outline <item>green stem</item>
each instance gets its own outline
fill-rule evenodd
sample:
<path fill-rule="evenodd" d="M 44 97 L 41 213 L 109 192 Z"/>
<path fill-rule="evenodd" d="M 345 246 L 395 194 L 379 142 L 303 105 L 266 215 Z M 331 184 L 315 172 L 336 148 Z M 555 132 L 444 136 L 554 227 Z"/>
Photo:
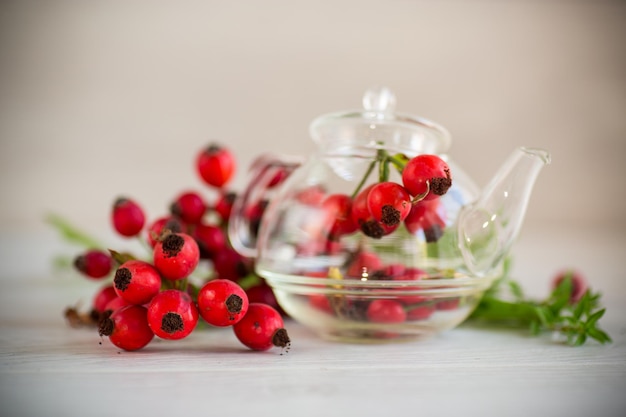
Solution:
<path fill-rule="evenodd" d="M 87 249 L 97 249 L 104 250 L 106 246 L 101 243 L 96 239 L 81 231 L 60 216 L 55 214 L 49 214 L 45 217 L 45 221 L 58 230 L 67 241 L 84 247 Z"/>
<path fill-rule="evenodd" d="M 358 185 L 357 186 L 353 193 L 351 197 L 354 200 L 361 190 L 370 175 L 374 169 L 378 160 L 378 156 L 376 159 L 371 162 L 365 174 Z"/>

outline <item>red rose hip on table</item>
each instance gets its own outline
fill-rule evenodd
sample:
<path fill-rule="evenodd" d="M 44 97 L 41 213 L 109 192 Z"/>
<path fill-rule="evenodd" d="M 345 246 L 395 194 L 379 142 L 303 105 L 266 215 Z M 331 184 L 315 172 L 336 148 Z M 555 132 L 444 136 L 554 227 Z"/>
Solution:
<path fill-rule="evenodd" d="M 99 324 L 99 332 L 100 336 L 108 336 L 111 343 L 120 348 L 128 351 L 132 351 L 140 349 L 144 347 L 154 338 L 154 334 L 148 325 L 147 314 L 147 310 L 144 306 L 131 305 L 119 309 L 101 320 Z"/>
<path fill-rule="evenodd" d="M 164 339 L 175 340 L 187 337 L 193 330 L 196 326 L 199 318 L 198 311 L 193 300 L 190 295 L 182 291 L 172 289 L 163 291 L 158 294 L 153 298 L 148 307 L 148 324 L 156 336 Z"/>
<path fill-rule="evenodd" d="M 200 251 L 197 243 L 194 238 L 185 233 L 166 233 L 159 239 L 154 248 L 153 257 L 153 263 L 156 268 L 164 278 L 171 280 L 179 280 L 188 277 L 198 265 L 200 257 Z"/>
<path fill-rule="evenodd" d="M 206 283 L 200 290 L 198 294 L 197 300 L 200 316 L 208 323 L 215 326 L 222 327 L 233 325 L 240 321 L 244 316 L 248 309 L 248 298 L 246 293 L 239 285 L 232 281 L 227 279 L 215 279 Z"/>
<path fill-rule="evenodd" d="M 238 323 L 233 326 L 234 333 L 239 341 L 250 349 L 260 351 L 268 350 L 274 346 L 284 348 L 290 346 L 290 340 L 286 330 L 281 316 L 278 311 L 268 305 L 259 303 L 250 303 L 246 315 Z"/>
<path fill-rule="evenodd" d="M 161 278 L 159 273 L 154 266 L 144 261 L 138 260 L 129 260 L 121 265 L 116 271 L 114 279 L 114 288 L 119 297 L 132 304 L 147 304 L 159 292 L 161 285 Z"/>

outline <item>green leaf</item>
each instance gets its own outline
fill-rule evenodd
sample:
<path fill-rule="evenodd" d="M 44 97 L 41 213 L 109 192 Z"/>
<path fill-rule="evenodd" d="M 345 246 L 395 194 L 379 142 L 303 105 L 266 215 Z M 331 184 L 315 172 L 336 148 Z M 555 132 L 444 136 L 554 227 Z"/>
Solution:
<path fill-rule="evenodd" d="M 102 249 L 105 247 L 98 240 L 90 236 L 72 225 L 60 216 L 55 214 L 49 214 L 45 217 L 45 221 L 60 232 L 63 238 L 70 243 L 78 245 L 88 249 Z"/>
<path fill-rule="evenodd" d="M 575 339 L 573 343 L 574 346 L 580 346 L 584 344 L 587 338 L 587 335 L 584 333 L 580 333 Z"/>
<path fill-rule="evenodd" d="M 588 328 L 594 328 L 597 322 L 604 314 L 606 310 L 607 309 L 602 309 L 590 315 L 585 323 L 585 327 Z"/>
<path fill-rule="evenodd" d="M 587 330 L 587 332 L 588 336 L 594 339 L 600 343 L 603 344 L 612 341 L 608 334 L 605 332 L 599 329 L 594 327 Z"/>
<path fill-rule="evenodd" d="M 521 300 L 524 298 L 524 294 L 522 289 L 520 285 L 515 281 L 508 281 L 509 287 L 510 290 L 512 294 L 517 300 Z"/>
<path fill-rule="evenodd" d="M 111 249 L 108 250 L 114 260 L 118 265 L 118 266 L 130 260 L 134 260 L 137 259 L 135 256 L 127 252 L 121 253 Z"/>

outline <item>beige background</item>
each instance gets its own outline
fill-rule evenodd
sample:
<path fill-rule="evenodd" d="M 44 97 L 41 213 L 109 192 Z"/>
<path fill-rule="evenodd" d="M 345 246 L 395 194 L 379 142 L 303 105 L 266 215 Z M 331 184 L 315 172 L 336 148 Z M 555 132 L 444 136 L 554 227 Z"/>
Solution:
<path fill-rule="evenodd" d="M 241 164 L 233 188 L 240 189 L 245 181 L 245 168 L 254 156 L 266 150 L 306 155 L 314 149 L 308 135 L 308 123 L 321 113 L 360 107 L 361 94 L 371 85 L 387 85 L 396 92 L 399 110 L 430 118 L 446 126 L 453 134 L 452 156 L 482 185 L 516 145 L 542 146 L 553 153 L 553 163 L 541 174 L 526 223 L 626 229 L 625 165 L 626 149 L 626 1 L 433 1 L 231 1 L 145 1 L 0 1 L 0 226 L 2 233 L 46 230 L 41 218 L 50 210 L 72 219 L 79 226 L 98 233 L 107 228 L 110 203 L 120 194 L 132 196 L 143 204 L 151 218 L 163 213 L 171 198 L 184 188 L 210 191 L 202 186 L 193 169 L 194 153 L 214 139 L 232 148 Z"/>

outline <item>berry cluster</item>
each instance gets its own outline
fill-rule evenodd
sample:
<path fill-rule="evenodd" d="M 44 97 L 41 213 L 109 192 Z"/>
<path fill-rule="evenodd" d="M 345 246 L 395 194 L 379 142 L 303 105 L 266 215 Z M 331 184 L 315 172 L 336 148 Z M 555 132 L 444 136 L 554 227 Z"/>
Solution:
<path fill-rule="evenodd" d="M 89 278 L 99 280 L 112 276 L 112 282 L 106 284 L 94 295 L 91 313 L 85 318 L 72 309 L 65 313 L 74 322 L 92 322 L 97 324 L 100 336 L 107 336 L 115 346 L 130 351 L 143 348 L 156 336 L 162 339 L 175 340 L 187 337 L 197 327 L 200 318 L 209 325 L 219 327 L 231 326 L 238 340 L 252 350 L 267 350 L 273 346 L 288 347 L 290 342 L 283 320 L 282 313 L 269 286 L 253 273 L 252 260 L 242 257 L 231 247 L 225 232 L 235 196 L 225 189 L 235 171 L 235 157 L 226 149 L 215 144 L 199 152 L 196 161 L 197 174 L 208 185 L 220 194 L 214 203 L 210 205 L 200 192 L 185 191 L 172 200 L 167 214 L 147 223 L 144 211 L 136 201 L 125 197 L 115 200 L 111 213 L 112 228 L 122 237 L 141 239 L 150 250 L 147 259 L 140 259 L 128 253 L 90 249 L 77 256 L 74 261 L 75 268 Z M 215 273 L 202 279 L 201 284 L 194 284 L 190 278 L 200 263 L 205 261 L 211 264 Z"/>
<path fill-rule="evenodd" d="M 402 155 L 391 156 L 380 150 L 372 166 L 379 162 L 379 181 L 364 187 L 369 171 L 351 196 L 344 194 L 332 194 L 324 198 L 322 205 L 330 213 L 334 213 L 334 220 L 328 238 L 335 240 L 342 236 L 354 233 L 359 230 L 368 237 L 379 239 L 394 232 L 402 223 L 411 234 L 423 229 L 427 242 L 439 240 L 446 222 L 442 217 L 441 203 L 439 197 L 445 194 L 452 185 L 450 169 L 445 161 L 436 155 L 422 154 L 409 159 Z M 389 180 L 389 164 L 393 164 L 402 176 L 402 184 Z"/>

